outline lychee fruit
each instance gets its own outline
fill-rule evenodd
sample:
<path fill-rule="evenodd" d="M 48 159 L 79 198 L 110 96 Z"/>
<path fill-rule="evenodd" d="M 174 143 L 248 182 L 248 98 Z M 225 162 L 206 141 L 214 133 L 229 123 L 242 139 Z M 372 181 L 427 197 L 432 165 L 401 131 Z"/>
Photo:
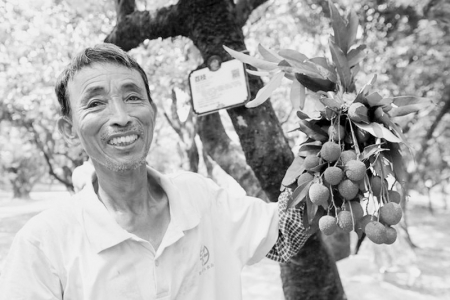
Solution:
<path fill-rule="evenodd" d="M 305 169 L 309 171 L 310 170 L 318 166 L 320 162 L 320 158 L 318 156 L 314 155 L 309 155 L 305 157 L 304 163 Z"/>
<path fill-rule="evenodd" d="M 353 150 L 346 150 L 341 153 L 340 157 L 342 165 L 345 165 L 348 161 L 352 160 L 356 160 L 357 158 L 356 152 Z"/>
<path fill-rule="evenodd" d="M 349 160 L 345 165 L 345 173 L 348 179 L 352 180 L 353 181 L 359 181 L 363 179 L 366 173 L 366 166 L 362 161 L 356 160 Z"/>
<path fill-rule="evenodd" d="M 395 225 L 399 223 L 402 217 L 402 210 L 400 205 L 391 201 L 380 208 L 380 221 L 386 224 L 391 225 Z"/>
<path fill-rule="evenodd" d="M 359 189 L 359 185 L 355 183 L 348 179 L 344 179 L 338 186 L 338 189 L 339 193 L 343 198 L 347 200 L 351 200 L 355 198 L 358 193 Z"/>
<path fill-rule="evenodd" d="M 324 180 L 331 185 L 336 185 L 340 183 L 342 181 L 343 177 L 343 171 L 338 167 L 329 167 L 324 171 L 323 176 L 324 174 Z"/>
<path fill-rule="evenodd" d="M 381 177 L 377 176 L 374 176 L 370 178 L 370 184 L 373 194 L 378 197 L 380 196 L 382 189 L 382 185 L 383 183 L 385 189 L 387 186 L 387 182 L 385 179 L 382 183 L 382 181 Z"/>
<path fill-rule="evenodd" d="M 387 226 L 386 229 L 386 235 L 384 243 L 389 245 L 394 243 L 396 241 L 397 237 L 397 230 L 396 232 L 395 228 Z"/>
<path fill-rule="evenodd" d="M 384 225 L 377 221 L 371 221 L 366 225 L 365 230 L 365 232 L 367 236 L 373 243 L 377 244 L 381 244 L 385 242 L 386 238 L 386 228 Z"/>
<path fill-rule="evenodd" d="M 389 201 L 392 202 L 399 204 L 400 204 L 401 198 L 401 196 L 399 192 L 393 190 L 389 190 L 388 195 L 389 193 Z"/>
<path fill-rule="evenodd" d="M 348 201 L 345 205 L 346 209 L 352 213 L 353 213 L 353 217 L 355 221 L 360 219 L 363 218 L 364 212 L 364 211 L 359 201 Z M 351 205 L 351 209 L 350 207 Z"/>
<path fill-rule="evenodd" d="M 353 223 L 351 213 L 348 211 L 342 211 L 338 213 L 338 226 L 344 230 L 346 232 L 351 232 L 353 229 Z"/>
<path fill-rule="evenodd" d="M 363 122 L 369 122 L 368 115 L 368 111 L 367 107 L 363 104 L 358 102 L 351 104 L 349 108 L 348 109 L 348 115 L 351 120 L 358 123 Z"/>
<path fill-rule="evenodd" d="M 297 185 L 299 186 L 304 183 L 307 182 L 309 182 L 313 180 L 314 178 L 314 176 L 308 172 L 306 172 L 302 174 L 298 177 L 297 181 Z"/>
<path fill-rule="evenodd" d="M 330 193 L 327 187 L 322 184 L 318 183 L 315 183 L 310 186 L 309 191 L 308 191 L 311 202 L 317 205 L 321 205 L 325 208 L 327 208 L 328 204 L 328 199 L 330 195 Z"/>
<path fill-rule="evenodd" d="M 331 138 L 336 142 L 344 139 L 345 135 L 345 130 L 344 126 L 336 124 L 337 125 L 333 125 L 328 128 L 328 133 Z"/>
<path fill-rule="evenodd" d="M 333 142 L 327 142 L 323 144 L 323 145 L 320 152 L 322 158 L 328 162 L 333 162 L 337 160 L 340 156 L 341 152 L 341 149 L 339 145 Z"/>
<path fill-rule="evenodd" d="M 330 235 L 334 233 L 338 227 L 336 218 L 332 216 L 326 215 L 324 216 L 322 216 L 319 220 L 319 229 L 326 235 Z"/>

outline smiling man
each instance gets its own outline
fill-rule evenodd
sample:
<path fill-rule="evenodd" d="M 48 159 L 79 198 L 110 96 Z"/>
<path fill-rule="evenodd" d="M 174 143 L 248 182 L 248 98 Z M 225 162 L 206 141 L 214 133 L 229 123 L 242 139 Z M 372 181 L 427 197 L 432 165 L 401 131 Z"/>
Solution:
<path fill-rule="evenodd" d="M 56 91 L 62 114 L 58 124 L 61 134 L 70 145 L 81 144 L 93 163 L 95 172 L 84 188 L 68 201 L 31 219 L 16 235 L 0 279 L 0 299 L 15 299 L 132 300 L 165 299 L 200 300 L 204 299 L 237 300 L 241 298 L 240 274 L 244 265 L 256 263 L 266 256 L 277 261 L 287 261 L 305 242 L 308 236 L 302 225 L 302 208 L 285 209 L 289 192 L 282 193 L 278 203 L 267 203 L 252 197 L 235 198 L 208 179 L 194 173 L 185 172 L 169 175 L 164 175 L 147 166 L 146 159 L 153 137 L 157 107 L 151 98 L 146 73 L 128 54 L 111 44 L 101 44 L 83 51 L 75 57 L 58 79 Z"/>

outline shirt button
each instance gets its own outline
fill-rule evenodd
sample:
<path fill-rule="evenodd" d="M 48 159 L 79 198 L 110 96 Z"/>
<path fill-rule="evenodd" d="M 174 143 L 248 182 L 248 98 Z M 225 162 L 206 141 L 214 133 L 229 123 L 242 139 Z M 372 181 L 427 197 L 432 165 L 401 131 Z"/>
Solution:
<path fill-rule="evenodd" d="M 155 266 L 158 267 L 159 265 L 159 261 L 157 260 L 155 260 Z"/>

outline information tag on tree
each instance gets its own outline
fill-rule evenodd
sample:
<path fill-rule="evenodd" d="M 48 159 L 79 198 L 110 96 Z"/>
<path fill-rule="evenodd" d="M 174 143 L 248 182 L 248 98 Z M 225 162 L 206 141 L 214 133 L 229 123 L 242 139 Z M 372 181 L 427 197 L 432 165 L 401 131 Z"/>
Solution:
<path fill-rule="evenodd" d="M 222 63 L 218 69 L 214 71 L 213 67 L 199 69 L 190 73 L 189 79 L 193 109 L 197 115 L 203 115 L 215 112 L 221 109 L 226 109 L 237 106 L 244 105 L 250 98 L 249 86 L 247 76 L 244 65 L 241 61 L 234 59 Z"/>

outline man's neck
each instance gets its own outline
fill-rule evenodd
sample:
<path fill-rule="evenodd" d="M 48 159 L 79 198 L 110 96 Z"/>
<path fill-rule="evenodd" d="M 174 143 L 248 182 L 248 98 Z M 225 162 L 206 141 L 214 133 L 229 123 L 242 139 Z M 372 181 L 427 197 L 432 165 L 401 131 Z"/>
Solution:
<path fill-rule="evenodd" d="M 160 183 L 156 179 L 148 175 L 146 166 L 144 165 L 137 169 L 124 172 L 113 172 L 104 168 L 103 166 L 96 166 L 96 170 L 98 181 L 97 195 L 110 213 L 121 227 L 130 232 L 150 242 L 156 250 L 159 246 L 170 221 L 169 204 L 167 196 Z"/>
<path fill-rule="evenodd" d="M 143 210 L 143 206 L 151 203 L 153 199 L 150 192 L 153 188 L 149 186 L 146 167 L 147 166 L 143 165 L 137 169 L 117 172 L 112 171 L 101 165 L 96 165 L 96 172 L 98 180 L 98 189 L 97 194 L 106 207 L 110 210 L 123 213 L 137 213 Z"/>

